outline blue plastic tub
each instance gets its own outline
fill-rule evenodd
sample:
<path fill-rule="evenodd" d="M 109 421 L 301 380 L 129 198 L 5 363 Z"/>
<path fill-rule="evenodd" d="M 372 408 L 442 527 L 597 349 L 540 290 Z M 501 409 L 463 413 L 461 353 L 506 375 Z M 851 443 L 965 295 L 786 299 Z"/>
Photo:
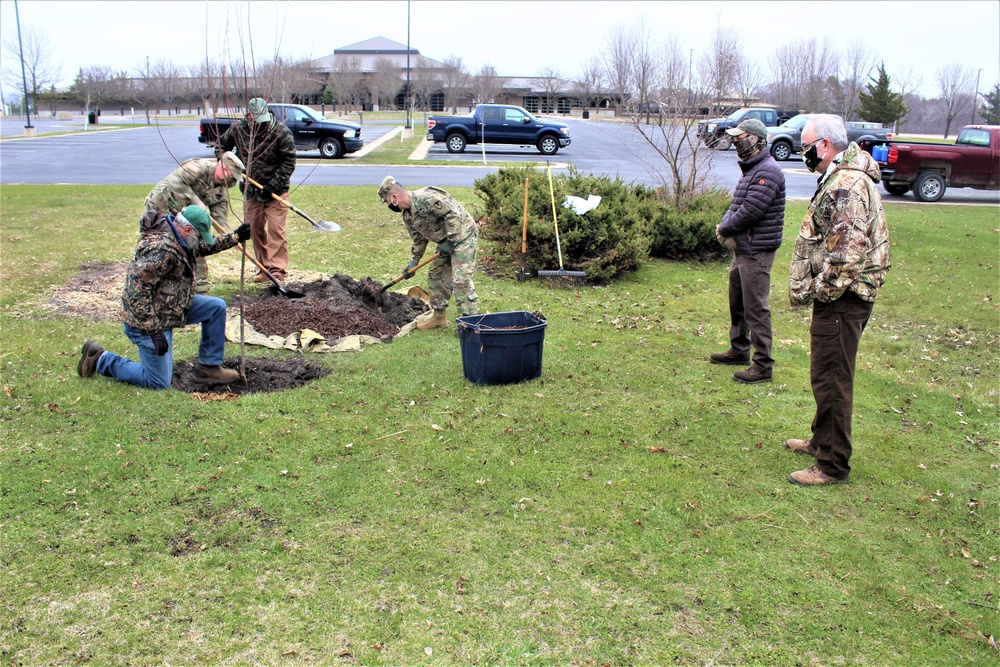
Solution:
<path fill-rule="evenodd" d="M 514 311 L 481 315 L 457 317 L 457 322 L 461 348 L 464 374 L 468 380 L 478 385 L 494 385 L 516 383 L 537 378 L 541 376 L 544 334 L 547 323 L 541 316 L 525 311 Z"/>

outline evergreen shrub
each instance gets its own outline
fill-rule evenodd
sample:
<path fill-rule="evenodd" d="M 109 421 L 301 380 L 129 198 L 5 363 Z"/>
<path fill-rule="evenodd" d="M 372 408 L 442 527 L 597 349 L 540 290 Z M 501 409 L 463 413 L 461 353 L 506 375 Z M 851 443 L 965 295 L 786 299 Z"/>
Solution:
<path fill-rule="evenodd" d="M 715 230 L 729 206 L 732 198 L 730 194 L 720 189 L 710 189 L 682 200 L 679 207 L 674 205 L 672 201 L 663 202 L 657 209 L 657 214 L 652 227 L 651 256 L 666 259 L 688 259 L 711 260 L 727 257 L 727 253 L 717 240 Z"/>
<path fill-rule="evenodd" d="M 654 191 L 641 184 L 629 184 L 620 179 L 581 173 L 571 166 L 567 173 L 552 174 L 563 263 L 565 270 L 584 271 L 589 282 L 605 282 L 636 269 L 648 258 L 653 224 L 660 206 Z M 498 266 L 512 269 L 524 265 L 528 272 L 559 269 L 559 265 L 548 176 L 546 171 L 526 166 L 504 168 L 475 181 L 475 192 L 485 204 L 484 216 L 480 221 L 480 237 L 492 244 L 492 259 Z M 562 206 L 567 194 L 586 199 L 592 194 L 602 198 L 598 207 L 582 215 Z M 523 257 L 521 251 L 525 188 L 525 179 L 529 179 L 527 249 Z"/>

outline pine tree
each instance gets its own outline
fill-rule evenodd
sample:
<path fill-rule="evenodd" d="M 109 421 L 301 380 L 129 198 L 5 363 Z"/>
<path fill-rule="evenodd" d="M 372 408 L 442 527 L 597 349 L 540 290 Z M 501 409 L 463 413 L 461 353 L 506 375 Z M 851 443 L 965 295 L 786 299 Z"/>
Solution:
<path fill-rule="evenodd" d="M 1000 125 L 1000 84 L 996 84 L 991 92 L 982 94 L 984 99 L 984 103 L 979 109 L 979 113 L 983 117 L 985 124 L 994 125 Z"/>
<path fill-rule="evenodd" d="M 859 95 L 859 107 L 855 110 L 862 119 L 872 122 L 879 122 L 886 126 L 891 126 L 905 117 L 909 110 L 903 103 L 903 94 L 890 91 L 890 79 L 882 62 L 878 69 L 878 77 L 870 77 L 871 83 L 866 84 L 867 92 L 862 91 Z"/>

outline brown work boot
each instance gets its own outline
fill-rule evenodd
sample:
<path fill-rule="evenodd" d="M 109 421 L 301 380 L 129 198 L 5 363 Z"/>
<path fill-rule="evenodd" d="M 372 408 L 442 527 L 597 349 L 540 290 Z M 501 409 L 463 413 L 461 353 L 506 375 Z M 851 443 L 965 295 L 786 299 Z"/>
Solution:
<path fill-rule="evenodd" d="M 207 366 L 197 362 L 194 364 L 193 377 L 194 381 L 203 384 L 215 385 L 222 384 L 231 384 L 235 382 L 239 379 L 238 371 L 220 366 Z"/>
<path fill-rule="evenodd" d="M 449 324 L 446 314 L 446 309 L 434 309 L 432 317 L 423 322 L 417 324 L 417 328 L 420 330 L 429 330 L 431 329 L 447 327 Z"/>
<path fill-rule="evenodd" d="M 94 375 L 96 371 L 97 362 L 105 350 L 101 345 L 93 340 L 87 339 L 82 347 L 82 355 L 78 365 L 78 374 L 82 377 L 90 377 Z"/>
<path fill-rule="evenodd" d="M 710 363 L 714 364 L 731 365 L 743 365 L 750 362 L 750 358 L 748 354 L 740 354 L 731 349 L 730 349 L 723 353 L 714 353 L 710 355 Z"/>
<path fill-rule="evenodd" d="M 836 484 L 842 484 L 850 482 L 848 477 L 840 478 L 836 478 L 829 475 L 820 470 L 815 464 L 809 468 L 791 473 L 788 480 L 794 484 L 806 486 Z"/>
<path fill-rule="evenodd" d="M 746 370 L 734 373 L 733 379 L 744 384 L 753 384 L 772 381 L 772 371 L 762 369 L 756 366 L 753 366 Z"/>
<path fill-rule="evenodd" d="M 811 440 L 794 439 L 790 439 L 785 441 L 785 447 L 796 453 L 816 456 L 816 448 L 812 445 Z"/>
<path fill-rule="evenodd" d="M 270 281 L 266 274 L 262 273 L 258 273 L 253 277 L 253 282 L 260 283 L 264 283 Z"/>

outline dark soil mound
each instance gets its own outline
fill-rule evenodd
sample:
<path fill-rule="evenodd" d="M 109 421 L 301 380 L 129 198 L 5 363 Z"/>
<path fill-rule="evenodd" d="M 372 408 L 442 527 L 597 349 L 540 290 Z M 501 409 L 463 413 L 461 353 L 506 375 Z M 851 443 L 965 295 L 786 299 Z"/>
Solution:
<path fill-rule="evenodd" d="M 303 329 L 311 329 L 332 340 L 351 335 L 368 335 L 389 343 L 401 328 L 429 308 L 423 301 L 393 292 L 381 292 L 382 285 L 369 278 L 358 281 L 346 275 L 336 274 L 326 281 L 287 286 L 305 294 L 305 298 L 287 299 L 273 290 L 246 300 L 244 311 L 245 320 L 257 331 L 266 335 L 288 336 Z"/>
<path fill-rule="evenodd" d="M 331 371 L 321 364 L 314 364 L 299 356 L 285 359 L 246 358 L 246 384 L 241 380 L 231 385 L 206 385 L 194 381 L 192 361 L 175 362 L 171 387 L 187 393 L 234 395 L 280 391 L 300 387 L 312 381 L 329 375 Z M 239 358 L 225 359 L 224 366 L 239 370 Z"/>

